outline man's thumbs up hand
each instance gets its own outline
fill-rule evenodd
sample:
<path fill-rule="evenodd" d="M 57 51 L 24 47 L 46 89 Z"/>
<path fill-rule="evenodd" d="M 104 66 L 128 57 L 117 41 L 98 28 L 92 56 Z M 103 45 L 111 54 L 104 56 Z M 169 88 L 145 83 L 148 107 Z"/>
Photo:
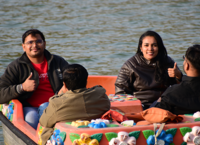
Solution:
<path fill-rule="evenodd" d="M 174 66 L 173 68 L 168 68 L 168 73 L 169 77 L 175 77 L 180 80 L 182 76 L 182 74 L 180 70 L 178 69 L 177 64 L 175 61 Z"/>
<path fill-rule="evenodd" d="M 31 80 L 32 76 L 32 71 L 29 77 L 28 77 L 22 85 L 23 89 L 23 91 L 30 92 L 34 91 L 36 88 L 36 81 L 35 80 Z"/>

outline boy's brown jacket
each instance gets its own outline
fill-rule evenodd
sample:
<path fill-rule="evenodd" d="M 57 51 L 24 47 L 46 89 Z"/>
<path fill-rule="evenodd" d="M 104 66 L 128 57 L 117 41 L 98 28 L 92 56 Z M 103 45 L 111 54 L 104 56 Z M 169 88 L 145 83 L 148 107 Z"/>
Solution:
<path fill-rule="evenodd" d="M 41 125 L 46 128 L 43 131 L 41 136 L 42 140 L 42 145 L 45 145 L 47 141 L 50 137 L 52 134 L 54 129 L 53 128 L 56 123 L 61 121 L 68 122 L 79 120 L 79 119 L 84 120 L 89 120 L 99 118 L 107 111 L 110 109 L 110 102 L 106 94 L 105 95 L 106 90 L 102 87 L 100 86 L 96 86 L 88 89 L 85 88 L 79 89 L 72 91 L 67 91 L 66 93 L 58 95 L 55 95 L 49 99 L 49 104 L 47 108 L 44 111 L 39 121 Z"/>

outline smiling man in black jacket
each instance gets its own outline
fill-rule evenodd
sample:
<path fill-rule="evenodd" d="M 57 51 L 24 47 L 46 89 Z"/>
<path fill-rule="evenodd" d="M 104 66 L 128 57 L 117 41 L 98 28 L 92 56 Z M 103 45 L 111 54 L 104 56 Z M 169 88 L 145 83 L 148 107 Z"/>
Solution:
<path fill-rule="evenodd" d="M 27 31 L 22 35 L 22 45 L 24 52 L 21 57 L 18 58 L 9 64 L 3 75 L 0 78 L 0 104 L 6 103 L 13 99 L 18 99 L 22 104 L 24 108 L 23 108 L 25 120 L 31 126 L 36 129 L 39 120 L 38 113 L 38 107 L 43 103 L 48 101 L 50 97 L 60 90 L 63 84 L 62 81 L 62 68 L 68 64 L 62 57 L 55 55 L 51 54 L 50 52 L 46 50 L 46 43 L 45 38 L 42 32 L 36 29 L 31 29 Z"/>
<path fill-rule="evenodd" d="M 195 113 L 196 111 L 200 111 L 200 45 L 196 45 L 189 47 L 187 51 L 184 57 L 183 55 L 184 60 L 183 64 L 183 68 L 187 76 L 183 76 L 181 84 L 177 84 L 170 87 L 162 94 L 161 98 L 161 102 L 156 104 L 156 107 L 158 107 L 169 111 L 175 114 L 180 114 Z"/>

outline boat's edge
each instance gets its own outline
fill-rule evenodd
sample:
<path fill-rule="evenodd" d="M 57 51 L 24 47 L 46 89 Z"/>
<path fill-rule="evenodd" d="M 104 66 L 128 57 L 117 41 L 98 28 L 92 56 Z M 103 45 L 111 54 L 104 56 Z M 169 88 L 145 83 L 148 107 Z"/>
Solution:
<path fill-rule="evenodd" d="M 0 114 L 0 119 L 2 123 L 2 127 L 4 136 L 4 141 L 6 145 L 13 145 L 13 142 L 16 145 L 38 145 L 35 142 L 26 135 L 20 130 L 11 123 L 2 113 L 1 111 Z"/>

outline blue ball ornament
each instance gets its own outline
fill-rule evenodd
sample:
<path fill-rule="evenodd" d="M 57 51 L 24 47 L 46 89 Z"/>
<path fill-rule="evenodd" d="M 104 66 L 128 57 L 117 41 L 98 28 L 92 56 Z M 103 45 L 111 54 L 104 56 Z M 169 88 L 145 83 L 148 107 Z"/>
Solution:
<path fill-rule="evenodd" d="M 159 139 L 163 139 L 164 140 L 166 133 L 163 129 L 157 138 Z M 156 134 L 158 131 L 157 129 Z"/>
<path fill-rule="evenodd" d="M 150 135 L 147 140 L 147 144 L 150 145 L 154 145 L 155 143 L 155 136 L 154 135 Z"/>
<path fill-rule="evenodd" d="M 56 145 L 64 145 L 64 143 L 61 137 L 58 135 L 56 138 Z"/>
<path fill-rule="evenodd" d="M 165 142 L 169 143 L 169 144 L 173 142 L 173 135 L 171 134 L 166 134 L 165 139 L 164 137 Z"/>

